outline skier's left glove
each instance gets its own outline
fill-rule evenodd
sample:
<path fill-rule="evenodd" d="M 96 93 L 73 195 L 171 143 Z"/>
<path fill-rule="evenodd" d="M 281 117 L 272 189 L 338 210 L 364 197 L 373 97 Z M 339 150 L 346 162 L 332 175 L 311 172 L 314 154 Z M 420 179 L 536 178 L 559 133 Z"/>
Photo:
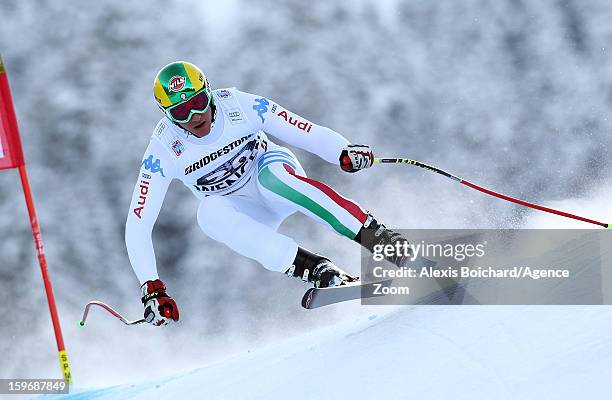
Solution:
<path fill-rule="evenodd" d="M 144 306 L 144 318 L 147 322 L 156 326 L 161 326 L 179 320 L 179 313 L 177 305 L 174 299 L 167 295 L 165 285 L 161 280 L 157 279 L 153 281 L 149 280 L 142 285 L 142 302 Z"/>
<path fill-rule="evenodd" d="M 356 172 L 362 169 L 368 168 L 372 166 L 374 161 L 374 158 L 372 150 L 370 146 L 366 145 L 348 144 L 342 151 L 339 159 L 342 170 L 352 173 Z"/>

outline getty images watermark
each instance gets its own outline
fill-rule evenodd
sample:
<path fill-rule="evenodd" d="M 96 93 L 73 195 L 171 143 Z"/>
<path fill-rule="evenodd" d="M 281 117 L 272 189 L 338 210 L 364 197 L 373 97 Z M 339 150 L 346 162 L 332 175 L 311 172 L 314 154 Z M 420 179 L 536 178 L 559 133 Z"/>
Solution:
<path fill-rule="evenodd" d="M 612 233 L 605 230 L 399 230 L 410 242 L 375 246 L 372 254 L 362 252 L 362 278 L 370 284 L 362 286 L 362 303 L 367 304 L 612 304 L 612 274 L 608 273 L 612 265 Z M 403 267 L 399 268 L 385 260 L 396 256 L 404 257 L 407 261 Z"/>
<path fill-rule="evenodd" d="M 428 243 L 423 241 L 415 244 L 406 242 L 383 245 L 375 245 L 372 259 L 378 262 L 382 261 L 387 257 L 399 256 L 408 259 L 407 266 L 397 269 L 386 269 L 381 266 L 374 267 L 372 275 L 376 278 L 440 278 L 444 277 L 451 278 L 524 278 L 538 279 L 543 278 L 568 278 L 570 273 L 569 269 L 536 269 L 528 266 L 500 267 L 472 267 L 464 266 L 456 269 L 451 266 L 444 268 L 428 266 L 414 267 L 414 263 L 421 258 L 430 259 L 451 258 L 458 262 L 474 257 L 481 258 L 485 256 L 486 241 L 474 244 L 456 244 Z"/>

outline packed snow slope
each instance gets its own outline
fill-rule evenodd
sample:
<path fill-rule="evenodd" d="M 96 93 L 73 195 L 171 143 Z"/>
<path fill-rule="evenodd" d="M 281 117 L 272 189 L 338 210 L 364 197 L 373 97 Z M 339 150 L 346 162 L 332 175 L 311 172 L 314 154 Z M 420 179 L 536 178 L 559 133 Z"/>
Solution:
<path fill-rule="evenodd" d="M 594 399 L 610 392 L 609 367 L 612 363 L 612 348 L 609 344 L 612 325 L 609 307 L 479 306 L 407 306 L 364 308 L 354 321 L 347 322 L 240 355 L 218 363 L 158 380 L 91 390 L 75 390 L 69 399 L 149 399 L 153 398 L 250 399 L 443 399 Z"/>

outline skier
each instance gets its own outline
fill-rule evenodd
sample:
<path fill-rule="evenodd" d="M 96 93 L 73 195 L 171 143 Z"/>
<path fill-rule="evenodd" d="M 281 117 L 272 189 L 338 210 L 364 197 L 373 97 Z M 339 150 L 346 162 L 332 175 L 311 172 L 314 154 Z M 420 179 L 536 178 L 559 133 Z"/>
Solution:
<path fill-rule="evenodd" d="M 164 115 L 155 128 L 141 164 L 126 223 L 125 239 L 130 262 L 141 285 L 144 316 L 147 322 L 160 327 L 180 318 L 176 302 L 167 293 L 165 284 L 158 277 L 151 235 L 169 185 L 173 179 L 180 179 L 200 201 L 197 216 L 198 224 L 209 237 L 225 244 L 233 250 L 262 264 L 265 268 L 299 278 L 320 287 L 343 285 L 357 280 L 335 265 L 330 259 L 298 246 L 294 240 L 277 232 L 279 224 L 297 210 L 372 251 L 375 244 L 392 244 L 405 239 L 378 222 L 373 216 L 351 200 L 340 195 L 327 185 L 307 177 L 295 155 L 287 148 L 274 144 L 266 133 L 312 153 L 350 173 L 372 166 L 374 158 L 370 146 L 351 144 L 340 134 L 328 128 L 317 125 L 264 97 L 242 92 L 234 88 L 212 90 L 203 72 L 192 63 L 180 61 L 168 64 L 159 71 L 154 82 L 154 96 Z M 390 261 L 400 266 L 405 260 L 389 256 Z"/>

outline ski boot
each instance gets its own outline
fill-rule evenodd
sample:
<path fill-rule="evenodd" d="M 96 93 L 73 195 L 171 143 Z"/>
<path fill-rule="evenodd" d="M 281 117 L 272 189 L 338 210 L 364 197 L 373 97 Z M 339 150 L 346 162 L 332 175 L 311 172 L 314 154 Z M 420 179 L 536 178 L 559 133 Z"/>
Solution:
<path fill-rule="evenodd" d="M 354 240 L 373 254 L 375 245 L 391 245 L 396 247 L 399 242 L 400 247 L 404 247 L 404 242 L 407 246 L 410 243 L 402 235 L 389 229 L 384 225 L 376 221 L 376 219 L 368 212 L 367 218 Z M 393 252 L 393 255 L 389 256 L 385 256 L 385 259 L 400 268 L 404 266 L 412 253 L 411 249 L 407 252 Z"/>
<path fill-rule="evenodd" d="M 321 288 L 344 285 L 360 279 L 349 275 L 326 258 L 320 255 L 311 252 L 299 246 L 298 251 L 292 266 L 285 272 L 288 276 L 299 277 L 304 281 L 312 283 L 316 288 Z"/>

